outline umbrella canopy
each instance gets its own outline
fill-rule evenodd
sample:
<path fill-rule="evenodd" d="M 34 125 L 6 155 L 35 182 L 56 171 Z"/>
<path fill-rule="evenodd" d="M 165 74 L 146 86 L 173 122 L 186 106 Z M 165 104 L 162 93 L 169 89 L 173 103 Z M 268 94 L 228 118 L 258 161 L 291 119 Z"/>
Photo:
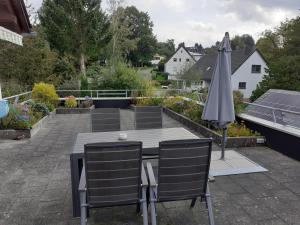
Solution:
<path fill-rule="evenodd" d="M 233 101 L 233 96 L 231 80 L 231 48 L 229 36 L 229 32 L 226 32 L 222 42 L 220 44 L 218 50 L 218 55 L 217 60 L 211 82 L 210 86 L 207 100 L 203 111 L 202 118 L 203 120 L 210 121 L 215 125 L 221 128 L 226 128 L 227 124 L 234 122 L 235 118 L 234 106 Z"/>

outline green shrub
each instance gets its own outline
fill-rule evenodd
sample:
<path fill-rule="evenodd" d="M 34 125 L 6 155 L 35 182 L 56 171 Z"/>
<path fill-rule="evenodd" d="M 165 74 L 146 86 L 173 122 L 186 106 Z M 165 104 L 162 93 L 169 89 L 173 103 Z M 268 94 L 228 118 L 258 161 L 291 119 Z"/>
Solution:
<path fill-rule="evenodd" d="M 23 93 L 24 92 L 28 91 L 26 87 L 27 86 L 23 84 L 19 84 L 18 81 L 14 80 L 11 80 L 7 82 L 1 82 L 2 92 L 3 98 Z M 21 99 L 19 100 L 24 100 L 22 99 Z"/>
<path fill-rule="evenodd" d="M 169 97 L 164 100 L 163 104 L 165 107 L 170 109 L 178 113 L 182 113 L 185 108 L 185 101 L 181 98 L 183 97 Z"/>
<path fill-rule="evenodd" d="M 42 115 L 43 117 L 50 114 L 50 112 L 47 106 L 45 105 L 47 104 L 41 103 L 36 103 L 31 99 L 32 100 L 28 100 L 25 104 L 29 106 L 31 109 L 33 111 L 37 113 L 42 113 Z"/>
<path fill-rule="evenodd" d="M 237 114 L 243 112 L 243 110 L 244 110 L 246 106 L 243 102 L 243 94 L 239 91 L 233 91 L 234 107 L 236 115 Z"/>
<path fill-rule="evenodd" d="M 32 98 L 35 102 L 39 103 L 43 103 L 47 106 L 50 111 L 53 111 L 57 105 L 59 101 L 59 97 L 56 92 L 55 87 L 51 84 L 47 84 L 42 82 L 40 83 L 34 84 L 34 86 L 32 92 Z"/>
<path fill-rule="evenodd" d="M 77 106 L 77 101 L 75 97 L 74 96 L 70 96 L 66 98 L 65 103 L 65 107 L 68 108 L 76 108 Z"/>
<path fill-rule="evenodd" d="M 73 79 L 69 80 L 66 80 L 61 84 L 58 86 L 58 91 L 61 90 L 78 90 L 80 89 L 79 84 L 79 79 Z M 63 91 L 65 92 L 61 92 L 62 97 L 70 96 L 72 95 L 76 97 L 80 97 L 80 92 L 76 91 Z"/>
<path fill-rule="evenodd" d="M 33 105 L 32 109 L 33 111 L 42 113 L 43 117 L 50 114 L 50 112 L 46 104 L 42 103 L 35 103 L 37 104 Z"/>
<path fill-rule="evenodd" d="M 201 124 L 205 122 L 201 119 L 201 118 L 203 110 L 203 107 L 197 104 L 193 101 L 188 101 L 190 102 L 186 102 L 185 107 L 185 109 L 183 111 L 183 115 L 184 115 L 194 121 L 194 122 L 201 123 Z"/>
<path fill-rule="evenodd" d="M 139 106 L 161 106 L 163 104 L 163 100 L 165 99 L 161 98 L 155 98 L 151 97 L 149 98 L 142 98 L 136 99 L 136 105 Z"/>
<path fill-rule="evenodd" d="M 89 91 L 85 91 L 85 90 L 89 90 L 89 86 L 87 78 L 83 76 L 81 76 L 81 85 L 80 89 L 84 91 L 82 91 L 80 92 L 80 96 L 83 97 L 89 96 L 90 94 L 90 92 Z"/>
<path fill-rule="evenodd" d="M 237 137 L 254 136 L 259 136 L 260 134 L 256 132 L 254 132 L 248 128 L 246 127 L 244 123 L 239 124 L 235 122 L 235 123 L 230 124 L 228 127 L 228 136 L 231 137 Z M 222 132 L 221 130 L 217 131 L 221 134 Z"/>
<path fill-rule="evenodd" d="M 138 75 L 136 69 L 129 67 L 124 63 L 117 63 L 113 66 L 107 67 L 102 69 L 99 79 L 99 84 L 98 89 L 121 90 L 143 90 L 141 91 L 133 91 L 130 95 L 134 97 L 143 96 L 152 96 L 154 91 L 154 83 L 151 81 L 145 79 Z"/>

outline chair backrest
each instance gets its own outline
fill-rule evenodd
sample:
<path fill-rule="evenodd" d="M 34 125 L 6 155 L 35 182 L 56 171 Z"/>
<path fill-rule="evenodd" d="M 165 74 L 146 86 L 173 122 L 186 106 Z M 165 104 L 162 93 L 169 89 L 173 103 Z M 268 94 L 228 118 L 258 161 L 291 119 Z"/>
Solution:
<path fill-rule="evenodd" d="M 149 129 L 162 128 L 162 111 L 161 107 L 153 106 L 144 106 L 142 107 L 135 107 L 135 128 L 138 129 Z"/>
<path fill-rule="evenodd" d="M 203 139 L 177 140 L 160 142 L 159 147 L 158 183 L 158 201 L 166 201 L 190 199 L 197 197 L 202 196 L 206 193 L 206 189 L 209 172 L 212 143 L 212 139 Z"/>
<path fill-rule="evenodd" d="M 98 109 L 93 109 L 91 112 L 91 122 L 92 132 L 96 132 L 115 131 L 119 131 L 120 129 L 120 109 L 118 108 L 96 108 Z"/>
<path fill-rule="evenodd" d="M 84 163 L 86 174 L 87 200 L 89 207 L 94 207 L 111 206 L 133 204 L 138 203 L 141 198 L 141 177 L 142 155 L 142 142 L 111 142 L 109 143 L 100 143 L 86 144 L 84 147 Z"/>

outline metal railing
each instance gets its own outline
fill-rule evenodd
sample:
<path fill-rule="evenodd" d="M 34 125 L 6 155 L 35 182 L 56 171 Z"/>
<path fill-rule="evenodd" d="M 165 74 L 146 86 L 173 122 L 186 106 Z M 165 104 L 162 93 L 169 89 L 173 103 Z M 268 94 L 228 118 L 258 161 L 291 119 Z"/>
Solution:
<path fill-rule="evenodd" d="M 84 99 L 86 95 L 87 96 L 93 99 L 114 98 L 125 98 L 142 97 L 147 95 L 147 90 L 139 89 L 125 90 L 127 89 L 121 89 L 119 90 L 56 90 L 59 96 L 63 99 L 68 96 L 72 95 L 78 99 Z M 181 94 L 185 92 L 185 90 L 179 89 L 157 89 L 153 91 L 153 96 L 156 97 L 175 95 Z"/>
<path fill-rule="evenodd" d="M 98 100 L 110 98 L 112 99 L 115 98 L 124 98 L 147 97 L 147 90 L 139 89 L 125 90 L 127 89 L 122 89 L 118 90 L 56 90 L 57 94 L 59 95 L 60 99 L 64 99 L 72 94 L 78 100 L 84 100 L 87 96 L 95 100 L 100 99 Z M 170 96 L 183 95 L 189 91 L 181 89 L 155 89 L 151 96 L 154 97 L 161 97 Z M 23 103 L 31 99 L 32 91 L 22 93 L 4 98 L 2 99 L 7 100 L 11 103 Z"/>
<path fill-rule="evenodd" d="M 31 99 L 31 97 L 32 91 L 27 91 L 29 92 L 25 92 L 20 94 L 7 97 L 6 97 L 2 99 L 9 101 L 11 103 L 16 103 L 21 102 L 23 103 Z"/>
<path fill-rule="evenodd" d="M 288 110 L 274 107 L 262 105 L 256 103 L 242 102 L 245 104 L 251 106 L 260 107 L 268 110 L 268 111 L 264 113 L 255 111 L 255 109 L 252 110 L 248 108 L 249 112 L 251 113 L 248 113 L 250 116 L 252 111 L 255 115 L 255 113 L 259 113 L 263 115 L 261 116 L 267 116 L 268 118 L 269 114 L 267 113 L 271 113 L 272 118 L 272 122 L 290 126 L 300 129 L 300 113 L 295 111 Z M 246 113 L 247 115 L 247 111 L 246 109 Z"/>

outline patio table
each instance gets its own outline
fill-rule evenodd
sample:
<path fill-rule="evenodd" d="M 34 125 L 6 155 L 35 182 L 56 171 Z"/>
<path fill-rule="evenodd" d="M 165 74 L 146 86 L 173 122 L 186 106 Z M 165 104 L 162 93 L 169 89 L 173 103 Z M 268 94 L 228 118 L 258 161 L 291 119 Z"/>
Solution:
<path fill-rule="evenodd" d="M 157 156 L 158 152 L 159 142 L 164 141 L 170 140 L 191 139 L 200 138 L 189 131 L 181 127 L 177 128 L 148 129 L 146 130 L 133 130 L 121 131 L 105 132 L 79 133 L 76 138 L 75 143 L 72 150 L 70 155 L 71 173 L 72 190 L 73 212 L 73 217 L 80 217 L 80 208 L 78 187 L 83 163 L 84 149 L 84 145 L 88 143 L 105 142 L 115 142 L 119 141 L 119 134 L 124 133 L 128 135 L 126 141 L 141 141 L 143 144 L 143 156 Z"/>

